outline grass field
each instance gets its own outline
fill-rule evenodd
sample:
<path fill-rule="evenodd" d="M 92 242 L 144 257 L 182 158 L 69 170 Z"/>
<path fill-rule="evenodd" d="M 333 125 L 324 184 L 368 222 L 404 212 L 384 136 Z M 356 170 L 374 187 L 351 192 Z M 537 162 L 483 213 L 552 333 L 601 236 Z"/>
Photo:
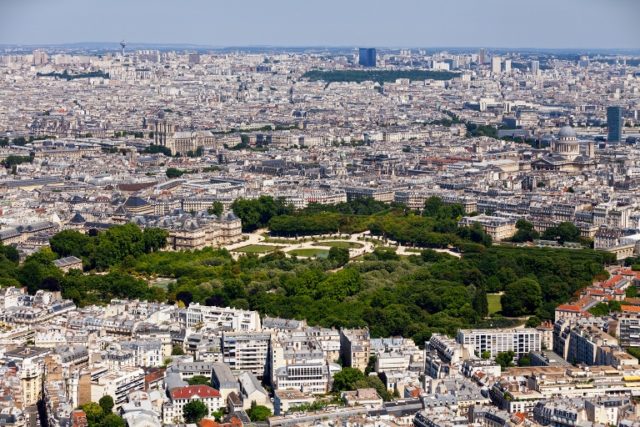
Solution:
<path fill-rule="evenodd" d="M 488 311 L 489 315 L 499 312 L 502 310 L 500 299 L 501 299 L 501 294 L 487 294 Z"/>
<path fill-rule="evenodd" d="M 279 246 L 269 245 L 259 245 L 255 244 L 253 245 L 248 245 L 240 247 L 234 250 L 236 252 L 259 254 L 272 252 L 280 248 Z"/>
<path fill-rule="evenodd" d="M 359 243 L 347 241 L 326 241 L 322 242 L 317 242 L 312 244 L 313 246 L 332 247 L 348 249 L 362 248 L 364 246 Z"/>
<path fill-rule="evenodd" d="M 309 257 L 328 258 L 329 251 L 325 249 L 296 249 L 288 252 L 288 254 L 298 256 L 305 257 Z"/>

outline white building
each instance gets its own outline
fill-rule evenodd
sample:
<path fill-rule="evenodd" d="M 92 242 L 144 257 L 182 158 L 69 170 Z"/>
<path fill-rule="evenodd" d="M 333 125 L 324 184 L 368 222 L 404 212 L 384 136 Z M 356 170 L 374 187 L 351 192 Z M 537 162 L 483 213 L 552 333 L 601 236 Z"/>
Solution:
<path fill-rule="evenodd" d="M 123 367 L 116 371 L 108 371 L 106 374 L 99 377 L 91 385 L 91 401 L 98 402 L 101 397 L 108 395 L 112 397 L 114 401 L 116 410 L 127 401 L 127 395 L 132 391 L 144 389 L 144 372 L 141 368 L 131 367 Z"/>
<path fill-rule="evenodd" d="M 225 328 L 234 331 L 261 331 L 261 326 L 260 317 L 258 312 L 238 309 L 227 307 L 204 306 L 194 303 L 187 308 L 180 310 L 177 317 L 180 324 L 185 327 L 192 327 L 196 325 L 202 326 L 206 328 L 217 329 Z"/>
<path fill-rule="evenodd" d="M 500 56 L 493 56 L 491 61 L 492 69 L 492 73 L 495 75 L 500 75 L 502 70 L 501 68 L 501 64 L 502 60 Z"/>
<path fill-rule="evenodd" d="M 223 362 L 229 365 L 232 371 L 236 372 L 249 371 L 261 379 L 264 375 L 269 355 L 269 347 L 271 338 L 270 334 L 255 332 L 251 333 L 235 332 L 223 334 L 222 343 Z"/>
<path fill-rule="evenodd" d="M 469 351 L 479 356 L 485 352 L 489 352 L 491 357 L 495 357 L 498 353 L 513 351 L 517 357 L 525 355 L 533 351 L 541 351 L 541 333 L 535 329 L 529 328 L 523 329 L 463 329 L 459 330 L 456 338 L 457 342 L 468 348 Z"/>
<path fill-rule="evenodd" d="M 196 385 L 192 386 L 180 387 L 171 390 L 170 395 L 170 401 L 163 406 L 163 424 L 175 424 L 184 422 L 183 414 L 184 406 L 188 403 L 194 401 L 200 401 L 204 403 L 210 414 L 219 410 L 223 405 L 223 401 L 219 392 L 211 387 L 204 385 Z"/>

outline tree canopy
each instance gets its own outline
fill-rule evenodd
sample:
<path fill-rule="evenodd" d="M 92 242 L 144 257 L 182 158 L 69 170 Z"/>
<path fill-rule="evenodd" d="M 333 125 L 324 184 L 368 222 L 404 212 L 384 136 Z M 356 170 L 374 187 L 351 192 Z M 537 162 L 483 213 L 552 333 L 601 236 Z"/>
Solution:
<path fill-rule="evenodd" d="M 209 414 L 209 411 L 207 407 L 202 401 L 198 400 L 193 400 L 184 405 L 183 410 L 183 416 L 185 423 L 191 424 L 192 423 L 197 423 Z"/>
<path fill-rule="evenodd" d="M 540 237 L 538 232 L 534 230 L 533 224 L 523 219 L 521 219 L 516 222 L 516 227 L 517 231 L 511 239 L 514 242 L 519 243 L 532 241 L 537 239 Z"/>
<path fill-rule="evenodd" d="M 580 231 L 573 223 L 569 222 L 561 222 L 558 226 L 552 227 L 547 228 L 543 233 L 542 238 L 546 240 L 556 240 L 560 243 L 569 242 L 579 242 L 581 236 Z"/>
<path fill-rule="evenodd" d="M 252 422 L 266 422 L 272 414 L 271 410 L 267 407 L 262 405 L 257 405 L 255 401 L 252 401 L 251 405 L 249 410 L 247 410 L 247 414 Z"/>
<path fill-rule="evenodd" d="M 114 405 L 114 401 L 112 397 L 110 395 L 106 395 L 100 398 L 98 403 L 99 405 L 102 409 L 105 414 L 111 413 L 113 409 Z"/>
<path fill-rule="evenodd" d="M 504 315 L 516 317 L 536 313 L 543 301 L 541 287 L 535 278 L 523 278 L 507 285 L 501 299 L 502 311 Z"/>
<path fill-rule="evenodd" d="M 269 222 L 273 217 L 287 214 L 293 212 L 293 207 L 285 203 L 283 198 L 274 199 L 270 196 L 261 196 L 257 199 L 236 199 L 233 203 L 231 207 L 235 214 L 241 219 L 243 231 L 248 232 L 261 228 L 266 227 Z"/>
<path fill-rule="evenodd" d="M 513 360 L 516 354 L 512 351 L 508 351 L 506 352 L 502 352 L 497 354 L 495 359 L 496 363 L 500 365 L 502 369 L 503 370 L 509 367 L 513 366 Z"/>

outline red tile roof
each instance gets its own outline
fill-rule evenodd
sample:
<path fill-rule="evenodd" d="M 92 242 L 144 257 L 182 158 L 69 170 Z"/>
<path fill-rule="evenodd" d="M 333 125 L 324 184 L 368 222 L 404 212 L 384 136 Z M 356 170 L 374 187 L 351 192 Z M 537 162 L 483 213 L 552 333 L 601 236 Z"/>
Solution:
<path fill-rule="evenodd" d="M 200 398 L 215 398 L 221 396 L 219 391 L 209 386 L 203 385 L 196 385 L 192 386 L 178 387 L 171 390 L 171 396 L 172 400 L 179 399 L 190 399 L 196 396 Z"/>
<path fill-rule="evenodd" d="M 581 310 L 581 308 L 579 306 L 575 305 L 563 304 L 564 305 L 559 305 L 556 309 L 557 311 L 561 311 L 580 312 Z"/>

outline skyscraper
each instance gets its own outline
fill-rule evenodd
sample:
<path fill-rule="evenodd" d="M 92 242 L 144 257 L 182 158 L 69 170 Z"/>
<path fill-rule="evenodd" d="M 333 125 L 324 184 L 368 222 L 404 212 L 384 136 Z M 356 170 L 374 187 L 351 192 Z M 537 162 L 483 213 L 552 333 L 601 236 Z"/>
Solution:
<path fill-rule="evenodd" d="M 539 68 L 540 64 L 538 60 L 532 60 L 531 63 L 531 73 L 534 75 L 538 75 L 539 73 Z"/>
<path fill-rule="evenodd" d="M 486 50 L 485 48 L 481 48 L 479 51 L 479 53 L 478 60 L 479 64 L 484 64 L 486 61 Z"/>
<path fill-rule="evenodd" d="M 49 59 L 48 56 L 47 52 L 43 50 L 34 50 L 33 53 L 33 65 L 40 65 L 47 64 Z"/>
<path fill-rule="evenodd" d="M 359 65 L 366 67 L 376 67 L 376 48 L 359 48 Z"/>
<path fill-rule="evenodd" d="M 619 143 L 622 139 L 622 129 L 623 123 L 622 112 L 622 108 L 618 106 L 608 106 L 607 110 L 608 142 L 615 142 Z"/>
<path fill-rule="evenodd" d="M 492 73 L 495 75 L 499 75 L 501 72 L 501 57 L 499 56 L 493 56 L 491 60 L 492 68 Z"/>
<path fill-rule="evenodd" d="M 511 59 L 506 59 L 504 63 L 504 72 L 508 74 L 510 74 L 512 69 L 512 63 Z"/>

